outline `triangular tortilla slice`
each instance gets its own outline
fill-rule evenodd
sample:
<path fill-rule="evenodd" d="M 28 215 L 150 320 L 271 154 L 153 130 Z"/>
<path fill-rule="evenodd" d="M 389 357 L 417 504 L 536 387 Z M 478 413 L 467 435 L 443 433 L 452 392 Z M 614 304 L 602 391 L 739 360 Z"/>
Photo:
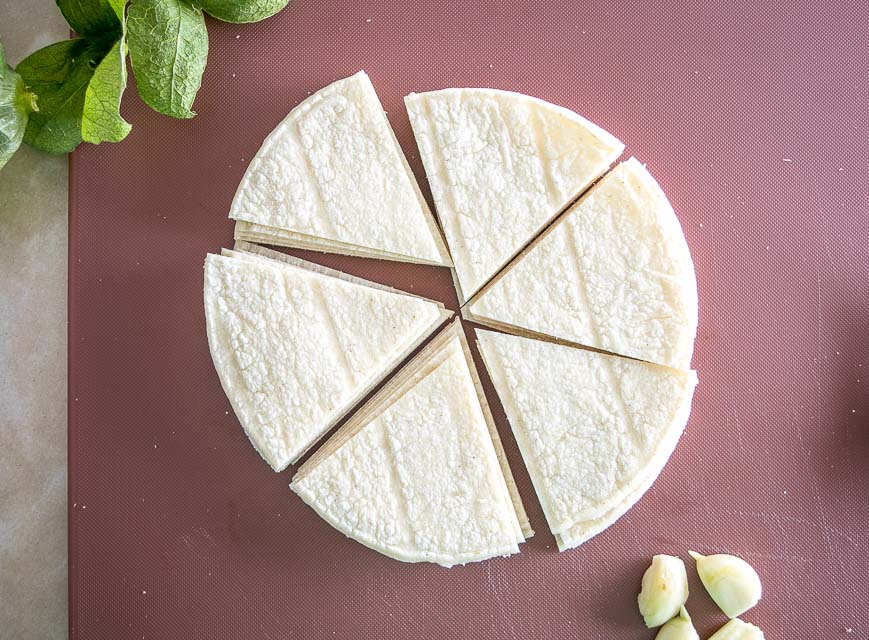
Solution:
<path fill-rule="evenodd" d="M 271 236 L 270 243 L 346 254 L 348 248 L 356 255 L 449 266 L 451 262 L 436 222 L 425 201 L 395 137 L 369 78 L 363 71 L 338 81 L 312 95 L 292 110 L 267 138 L 251 163 L 240 184 L 231 207 L 230 218 L 256 225 L 251 232 Z M 239 239 L 262 240 L 243 228 L 236 233 Z"/>
<path fill-rule="evenodd" d="M 609 526 L 642 496 L 663 468 L 686 425 L 697 380 L 695 373 L 564 345 L 506 334 L 477 330 L 479 348 L 511 425 L 550 528 L 562 549 L 573 547 Z"/>
<path fill-rule="evenodd" d="M 490 89 L 448 89 L 426 93 L 409 95 L 404 99 L 431 188 L 439 218 L 453 259 L 461 303 L 468 299 L 621 155 L 623 144 L 607 132 L 567 109 L 522 94 Z"/>
<path fill-rule="evenodd" d="M 548 337 L 678 368 L 690 369 L 698 318 L 697 289 L 693 262 L 678 219 L 658 183 L 636 159 L 632 158 L 616 167 L 485 287 L 463 309 L 464 318 L 489 326 L 535 337 Z"/>
<path fill-rule="evenodd" d="M 440 334 L 301 467 L 290 486 L 330 524 L 348 536 L 388 556 L 406 562 L 431 562 L 450 566 L 518 552 L 518 545 L 532 534 L 478 380 L 458 320 Z"/>
<path fill-rule="evenodd" d="M 208 338 L 213 361 L 228 399 L 254 447 L 277 472 L 296 460 L 446 319 L 451 315 L 441 304 L 352 277 L 274 252 L 240 243 L 241 251 L 225 251 L 223 255 L 206 256 L 204 297 Z"/>

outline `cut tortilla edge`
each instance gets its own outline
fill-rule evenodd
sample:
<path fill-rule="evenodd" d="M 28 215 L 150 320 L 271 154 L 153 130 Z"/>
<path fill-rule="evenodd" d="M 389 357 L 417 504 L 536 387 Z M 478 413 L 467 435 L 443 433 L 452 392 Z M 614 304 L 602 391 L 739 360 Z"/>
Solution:
<path fill-rule="evenodd" d="M 462 305 L 463 310 L 468 307 L 469 313 L 473 313 L 472 308 L 487 292 L 543 241 L 547 237 L 551 234 L 600 186 L 604 179 L 612 173 L 622 163 L 610 168 L 594 180 L 579 196 L 568 204 L 556 215 L 535 235 L 533 239 L 514 255 Z"/>
<path fill-rule="evenodd" d="M 235 220 L 234 239 L 271 245 L 355 257 L 368 258 L 413 264 L 417 264 L 442 267 L 452 267 L 452 262 L 448 259 L 444 262 L 430 261 L 401 254 L 393 253 L 325 238 L 318 237 L 241 220 Z"/>
<path fill-rule="evenodd" d="M 436 368 L 446 354 L 442 349 L 452 336 L 451 324 L 435 336 L 426 347 L 422 350 L 396 374 L 373 396 L 361 407 L 297 470 L 291 481 L 291 486 L 303 480 L 310 472 L 347 442 L 376 417 L 397 401 L 406 391 Z"/>
<path fill-rule="evenodd" d="M 506 257 L 478 282 L 470 282 L 465 288 L 460 284 L 457 271 L 453 275 L 461 306 L 484 288 L 542 233 L 552 225 L 599 181 L 613 169 L 613 165 L 624 153 L 625 145 L 611 133 L 570 109 L 532 96 L 505 90 L 475 87 L 448 88 L 418 93 L 414 92 L 405 96 L 404 101 L 410 120 L 415 140 L 419 149 L 418 137 L 425 128 L 425 137 L 434 138 L 429 117 L 415 117 L 411 113 L 428 111 L 428 100 L 446 96 L 457 96 L 462 100 L 477 94 L 492 98 L 525 103 L 534 108 L 571 122 L 583 129 L 596 139 L 596 144 L 589 145 L 600 152 L 600 166 L 594 168 L 588 176 L 574 185 L 568 195 L 552 206 L 549 215 Z M 446 179 L 443 167 L 439 169 L 431 166 L 426 157 L 421 154 L 426 175 L 431 184 L 433 177 L 442 180 Z M 443 228 L 442 212 L 437 212 Z"/>
<path fill-rule="evenodd" d="M 695 267 L 681 224 L 669 200 L 661 187 L 645 166 L 636 158 L 632 156 L 603 173 L 580 197 L 569 205 L 527 245 L 509 261 L 466 302 L 460 298 L 460 314 L 467 320 L 511 334 L 646 362 L 672 368 L 690 370 L 698 324 L 698 297 Z M 684 291 L 689 294 L 692 324 L 686 331 L 682 349 L 687 355 L 668 363 L 646 360 L 637 356 L 608 350 L 499 320 L 491 316 L 475 313 L 474 308 L 479 301 L 532 251 L 551 234 L 555 232 L 610 176 L 615 176 L 617 171 L 622 171 L 641 182 L 644 188 L 644 200 L 656 209 L 663 227 L 669 230 L 668 236 L 674 238 L 681 261 L 687 267 L 682 278 L 685 284 Z"/>
<path fill-rule="evenodd" d="M 254 448 L 275 472 L 280 472 L 303 457 L 352 411 L 354 407 L 374 389 L 397 370 L 401 363 L 454 314 L 438 301 L 432 300 L 360 278 L 297 258 L 248 243 L 236 243 L 234 250 L 222 249 L 221 256 L 240 260 L 263 261 L 278 269 L 297 268 L 357 285 L 425 301 L 436 306 L 438 313 L 437 317 L 409 343 L 407 347 L 391 359 L 376 376 L 336 410 L 335 415 L 322 429 L 279 464 L 274 464 L 253 441 L 243 413 L 239 411 L 239 400 L 228 390 L 233 387 L 228 378 L 235 375 L 220 366 L 212 359 L 223 389 L 241 426 Z M 211 354 L 219 352 L 213 319 L 209 314 L 208 291 L 205 288 L 206 330 Z"/>
<path fill-rule="evenodd" d="M 580 343 L 567 340 L 548 334 L 535 331 L 519 326 L 497 320 L 487 316 L 477 315 L 466 305 L 460 309 L 461 317 L 468 322 L 472 322 L 488 329 L 493 329 L 498 332 L 521 337 L 597 353 L 619 357 L 629 360 L 639 360 L 630 356 L 608 351 Z"/>
<path fill-rule="evenodd" d="M 482 411 L 508 491 L 520 528 L 521 537 L 520 542 L 533 537 L 535 532 L 531 526 L 523 504 L 498 431 L 476 367 L 474 363 L 472 354 L 460 320 L 456 319 L 454 324 L 458 329 L 458 334 L 462 348 Z"/>
<path fill-rule="evenodd" d="M 499 466 L 506 488 L 516 527 L 516 543 L 519 544 L 534 535 L 516 486 L 491 414 L 476 373 L 460 320 L 456 319 L 443 329 L 409 362 L 397 373 L 373 396 L 298 469 L 291 482 L 291 489 L 297 486 L 308 474 L 408 392 L 420 381 L 426 377 L 451 355 L 445 347 L 457 337 L 462 344 L 462 350 L 467 362 Z"/>
<path fill-rule="evenodd" d="M 532 487 L 548 523 L 549 519 L 546 514 L 551 513 L 547 497 L 537 485 L 538 474 L 536 468 L 536 464 L 523 434 L 515 428 L 508 415 L 507 420 L 512 432 L 522 459 L 531 481 Z M 481 339 L 481 333 L 480 329 L 475 329 L 477 347 L 485 366 L 492 384 L 495 389 L 496 395 L 504 410 L 505 416 L 507 413 L 504 399 L 499 392 L 499 388 L 507 388 L 503 370 L 498 364 L 487 357 L 486 350 L 482 348 Z"/>
<path fill-rule="evenodd" d="M 621 151 L 606 159 L 607 164 L 600 173 L 591 177 L 577 188 L 575 192 L 536 229 L 525 242 L 495 268 L 492 274 L 467 295 L 463 293 L 456 274 L 457 291 L 461 292 L 460 299 L 460 305 L 471 304 L 478 299 L 496 283 L 505 273 L 511 269 L 544 238 L 548 235 L 598 186 L 600 182 L 620 165 L 612 166 L 621 155 Z"/>
<path fill-rule="evenodd" d="M 508 271 L 541 240 L 553 230 L 600 182 L 605 177 L 614 169 L 613 163 L 621 156 L 621 152 L 607 159 L 608 163 L 602 171 L 581 185 L 565 203 L 557 209 L 531 233 L 529 237 L 498 265 L 492 270 L 491 274 L 473 289 L 466 293 L 461 284 L 456 267 L 452 264 L 451 269 L 460 306 L 471 304 L 489 289 Z"/>
<path fill-rule="evenodd" d="M 251 242 L 239 240 L 235 242 L 232 250 L 223 249 L 224 252 L 235 252 L 267 259 L 275 262 L 300 268 L 355 284 L 387 292 L 424 300 L 436 305 L 441 309 L 446 310 L 444 304 L 440 301 L 395 288 L 359 277 L 287 254 Z M 453 311 L 447 311 L 447 318 L 453 315 Z"/>
<path fill-rule="evenodd" d="M 582 343 L 569 340 L 545 333 L 538 332 L 527 328 L 497 320 L 487 316 L 477 315 L 468 307 L 460 308 L 460 316 L 468 322 L 472 322 L 486 329 L 490 329 L 496 332 L 558 345 L 599 354 L 638 362 L 679 372 L 686 372 L 693 371 L 687 365 L 683 368 L 651 361 L 595 347 Z"/>
<path fill-rule="evenodd" d="M 423 195 L 418 182 L 397 139 L 395 132 L 381 103 L 380 112 L 384 120 L 394 147 L 401 161 L 419 203 L 441 259 L 440 266 L 453 267 L 451 256 L 442 230 L 433 212 Z M 366 78 L 370 84 L 370 80 L 366 73 Z"/>

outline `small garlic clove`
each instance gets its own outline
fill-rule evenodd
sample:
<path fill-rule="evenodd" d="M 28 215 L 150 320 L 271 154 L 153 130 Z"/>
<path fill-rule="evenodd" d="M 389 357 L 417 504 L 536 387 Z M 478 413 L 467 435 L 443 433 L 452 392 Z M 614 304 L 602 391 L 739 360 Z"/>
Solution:
<path fill-rule="evenodd" d="M 673 618 L 663 625 L 656 636 L 656 640 L 700 640 L 699 636 L 686 609 L 682 606 L 678 617 Z"/>
<path fill-rule="evenodd" d="M 708 640 L 764 640 L 764 635 L 763 631 L 754 625 L 745 622 L 738 618 L 734 618 L 727 623 L 712 635 Z"/>
<path fill-rule="evenodd" d="M 646 624 L 650 628 L 662 625 L 678 614 L 688 597 L 688 587 L 687 576 L 684 563 L 680 558 L 666 555 L 655 555 L 652 560 L 651 564 L 643 575 L 641 591 L 638 597 L 638 606 Z"/>
<path fill-rule="evenodd" d="M 742 559 L 733 555 L 721 554 L 705 556 L 689 550 L 690 555 L 696 560 L 696 565 L 699 576 L 708 593 L 723 612 L 730 618 L 735 618 L 756 605 L 762 594 L 761 582 L 758 575 L 751 565 Z"/>

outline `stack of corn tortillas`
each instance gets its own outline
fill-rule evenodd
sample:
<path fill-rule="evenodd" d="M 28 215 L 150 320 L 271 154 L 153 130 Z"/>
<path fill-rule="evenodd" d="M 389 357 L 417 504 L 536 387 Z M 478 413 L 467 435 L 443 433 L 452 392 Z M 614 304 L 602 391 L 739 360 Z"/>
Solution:
<path fill-rule="evenodd" d="M 438 330 L 453 315 L 442 304 L 333 271 L 253 244 L 260 243 L 451 268 L 464 318 L 495 330 L 476 330 L 477 343 L 559 549 L 573 548 L 611 525 L 645 493 L 665 465 L 687 423 L 696 377 L 690 367 L 697 322 L 697 292 L 692 260 L 678 220 L 655 179 L 633 157 L 609 170 L 624 148 L 615 137 L 570 111 L 527 96 L 489 89 L 451 89 L 407 96 L 407 109 L 434 199 L 437 219 L 425 202 L 367 76 L 362 72 L 324 88 L 296 107 L 268 137 L 244 176 L 229 213 L 236 221 L 236 247 L 205 259 L 205 304 L 209 344 L 223 388 L 254 447 L 277 472 L 298 461 L 338 422 L 348 420 L 298 468 L 290 487 L 331 525 L 363 544 L 398 560 L 435 562 L 445 566 L 515 553 L 531 531 L 459 319 Z M 352 408 L 382 382 L 383 387 L 357 410 Z M 400 364 L 427 339 L 427 344 L 405 365 Z"/>

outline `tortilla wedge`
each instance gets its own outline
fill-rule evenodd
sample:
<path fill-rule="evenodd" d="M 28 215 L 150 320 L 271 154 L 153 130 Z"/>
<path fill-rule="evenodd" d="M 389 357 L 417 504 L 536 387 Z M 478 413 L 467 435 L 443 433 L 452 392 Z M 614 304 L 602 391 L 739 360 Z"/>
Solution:
<path fill-rule="evenodd" d="M 695 373 L 569 346 L 506 334 L 477 330 L 480 351 L 514 433 L 548 523 L 561 549 L 576 546 L 609 526 L 642 497 L 666 464 L 687 422 L 697 378 Z"/>
<path fill-rule="evenodd" d="M 396 139 L 368 76 L 363 71 L 335 82 L 310 96 L 296 107 L 268 136 L 250 164 L 238 188 L 230 210 L 230 218 L 253 225 L 240 225 L 236 238 L 323 251 L 383 258 L 450 266 L 451 262 L 437 224 L 426 203 Z"/>
<path fill-rule="evenodd" d="M 290 487 L 329 523 L 348 536 L 385 555 L 406 562 L 431 562 L 450 566 L 518 552 L 518 545 L 534 533 L 529 525 L 480 386 L 458 320 L 445 329 L 364 406 L 299 469 Z"/>
<path fill-rule="evenodd" d="M 206 257 L 204 293 L 207 332 L 212 358 L 227 397 L 252 444 L 276 472 L 297 459 L 452 314 L 439 303 L 397 291 L 279 253 L 240 242 L 236 250 Z"/>

